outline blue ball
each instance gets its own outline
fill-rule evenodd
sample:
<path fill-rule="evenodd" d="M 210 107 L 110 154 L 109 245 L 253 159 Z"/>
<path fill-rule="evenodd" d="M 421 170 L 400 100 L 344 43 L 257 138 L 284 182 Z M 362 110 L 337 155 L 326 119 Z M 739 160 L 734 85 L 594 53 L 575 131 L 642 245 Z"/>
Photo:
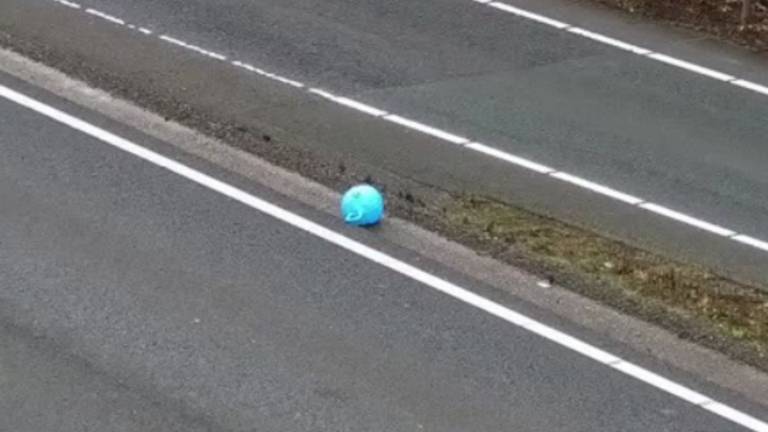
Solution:
<path fill-rule="evenodd" d="M 384 199 L 381 193 L 373 186 L 367 184 L 363 184 L 352 187 L 344 194 L 341 201 L 341 213 L 346 223 L 356 226 L 371 226 L 379 223 L 383 216 L 384 210 Z"/>

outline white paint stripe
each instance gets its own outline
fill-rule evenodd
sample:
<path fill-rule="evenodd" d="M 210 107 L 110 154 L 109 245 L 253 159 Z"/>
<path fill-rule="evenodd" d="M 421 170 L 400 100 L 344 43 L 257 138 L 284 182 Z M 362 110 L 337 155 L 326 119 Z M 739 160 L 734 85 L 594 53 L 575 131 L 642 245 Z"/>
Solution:
<path fill-rule="evenodd" d="M 456 144 L 465 145 L 471 149 L 495 158 L 544 174 L 550 174 L 554 177 L 584 188 L 636 206 L 643 201 L 633 196 L 594 182 L 565 173 L 559 172 L 552 168 L 502 151 L 479 143 L 470 143 L 467 139 L 418 122 L 395 115 L 382 110 L 342 96 L 337 96 L 320 89 L 315 88 L 308 90 L 332 101 L 371 115 L 384 118 L 398 124 L 445 140 Z M 719 235 L 730 237 L 739 242 L 768 252 L 767 242 L 747 236 L 737 235 L 735 231 L 650 203 L 641 206 L 655 213 Z M 629 44 L 579 28 L 569 27 L 564 23 L 553 21 L 548 24 L 562 27 L 571 32 L 642 55 L 648 54 L 646 49 Z M 734 79 L 729 75 L 661 54 L 655 53 L 651 55 L 657 60 L 720 80 Z M 306 87 L 301 83 L 263 70 L 235 60 L 232 64 L 246 69 L 268 78 L 300 88 Z M 474 0 L 479 3 L 485 4 L 541 22 L 541 16 L 502 3 L 489 0 Z M 163 35 L 161 39 L 220 60 L 226 60 L 226 57 L 176 39 Z M 757 92 L 768 95 L 768 87 L 745 80 L 735 79 L 729 83 Z M 123 21 L 89 8 L 89 13 L 114 19 L 118 24 Z M 151 30 L 142 27 L 138 30 L 145 34 L 152 34 Z M 53 0 L 59 2 L 67 0 Z"/>
<path fill-rule="evenodd" d="M 645 201 L 642 199 L 616 190 L 611 188 L 573 175 L 563 172 L 557 172 L 549 174 L 553 177 L 558 179 L 581 187 L 589 190 L 609 197 L 632 205 L 637 205 Z"/>
<path fill-rule="evenodd" d="M 473 142 L 466 145 L 466 148 L 479 152 L 484 154 L 513 164 L 542 174 L 546 174 L 556 171 L 549 167 L 502 151 L 477 142 Z"/>
<path fill-rule="evenodd" d="M 553 19 L 528 11 L 501 2 L 493 1 L 495 2 L 488 3 L 488 5 L 497 9 L 525 18 L 559 29 L 565 29 L 571 26 L 566 23 Z"/>
<path fill-rule="evenodd" d="M 764 251 L 768 251 L 768 242 L 764 241 L 745 235 L 737 235 L 731 238 L 738 242 L 760 249 Z"/>
<path fill-rule="evenodd" d="M 286 84 L 290 85 L 297 88 L 304 88 L 305 86 L 303 83 L 293 80 L 287 78 L 261 69 L 245 63 L 238 61 L 234 61 L 231 63 L 235 66 L 243 68 L 249 71 L 270 79 Z"/>
<path fill-rule="evenodd" d="M 103 19 L 119 25 L 125 25 L 125 21 L 123 20 L 102 12 L 91 8 L 87 8 L 85 12 L 92 15 Z"/>
<path fill-rule="evenodd" d="M 693 217 L 653 203 L 643 203 L 639 207 L 689 225 L 718 235 L 728 237 L 734 236 L 737 233 L 731 230 Z"/>
<path fill-rule="evenodd" d="M 396 115 L 388 115 L 382 118 L 387 120 L 418 131 L 444 140 L 452 143 L 461 145 L 469 142 L 469 140 L 465 138 L 415 121 Z"/>
<path fill-rule="evenodd" d="M 322 89 L 316 88 L 310 88 L 308 91 L 321 97 L 325 98 L 329 100 L 334 100 L 338 97 L 333 94 Z"/>
<path fill-rule="evenodd" d="M 571 26 L 567 23 L 500 2 L 487 0 L 473 0 L 474 2 L 489 6 L 528 19 L 603 43 L 610 45 L 623 50 L 629 51 L 641 56 L 645 56 L 670 65 L 718 80 L 728 82 L 743 88 L 768 96 L 768 86 L 755 83 L 735 77 L 729 74 L 661 53 L 654 53 L 650 50 L 597 33 L 584 29 Z"/>
<path fill-rule="evenodd" d="M 760 93 L 764 95 L 768 95 L 768 87 L 763 85 L 740 79 L 737 80 L 733 81 L 732 80 L 731 84 Z"/>
<path fill-rule="evenodd" d="M 55 2 L 68 7 L 75 9 L 81 9 L 81 5 L 80 5 L 76 3 L 65 0 L 54 0 Z"/>
<path fill-rule="evenodd" d="M 389 114 L 385 111 L 368 105 L 345 97 L 337 96 L 325 90 L 317 88 L 310 88 L 308 91 L 331 101 L 376 117 L 380 117 Z"/>
<path fill-rule="evenodd" d="M 731 407 L 715 401 L 702 405 L 702 408 L 719 416 L 733 421 L 753 431 L 760 432 L 768 432 L 768 425 L 764 422 L 743 412 L 736 410 Z"/>
<path fill-rule="evenodd" d="M 694 405 L 699 405 L 713 402 L 710 398 L 648 370 L 631 363 L 623 360 L 610 366 L 611 367 L 626 374 L 634 377 L 650 385 L 673 395 Z"/>
<path fill-rule="evenodd" d="M 162 35 L 158 38 L 167 42 L 196 52 L 218 60 L 225 61 L 228 59 L 225 56 L 211 51 L 206 50 L 198 46 L 190 44 L 181 40 L 171 37 L 167 35 Z"/>
<path fill-rule="evenodd" d="M 587 343 L 568 335 L 454 284 L 345 236 L 230 185 L 84 121 L 8 88 L 0 84 L 0 96 L 74 129 L 167 170 L 313 235 L 357 255 L 372 261 L 443 293 L 547 339 L 561 346 L 592 359 L 694 404 L 698 404 L 713 413 L 757 432 L 768 432 L 768 424 L 739 411 L 717 402 L 679 384 L 619 358 Z"/>
<path fill-rule="evenodd" d="M 734 76 L 688 62 L 664 54 L 656 53 L 652 53 L 646 57 L 662 62 L 702 75 L 715 79 L 723 81 L 730 81 L 735 79 Z"/>
<path fill-rule="evenodd" d="M 576 27 L 571 27 L 566 30 L 570 32 L 614 47 L 640 55 L 646 55 L 651 53 L 651 50 L 631 44 L 619 40 L 600 34 L 589 31 L 588 30 Z"/>
<path fill-rule="evenodd" d="M 373 116 L 380 117 L 388 114 L 386 111 L 379 109 L 355 100 L 344 97 L 339 97 L 334 100 L 340 104 Z"/>
<path fill-rule="evenodd" d="M 139 30 L 142 33 L 146 35 L 150 35 L 154 33 L 150 30 L 144 27 L 139 27 L 138 31 Z"/>

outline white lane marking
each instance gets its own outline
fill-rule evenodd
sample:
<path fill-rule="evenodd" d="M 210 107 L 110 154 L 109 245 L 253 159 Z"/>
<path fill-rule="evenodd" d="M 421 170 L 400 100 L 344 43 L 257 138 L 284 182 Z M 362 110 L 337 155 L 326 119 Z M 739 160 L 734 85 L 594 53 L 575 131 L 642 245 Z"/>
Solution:
<path fill-rule="evenodd" d="M 172 37 L 167 35 L 162 35 L 158 37 L 162 40 L 170 43 L 196 52 L 215 59 L 223 61 L 227 60 L 226 56 L 204 49 L 200 47 L 183 41 Z"/>
<path fill-rule="evenodd" d="M 714 402 L 711 398 L 650 371 L 635 364 L 621 360 L 611 365 L 611 367 L 626 374 L 637 378 L 657 388 L 661 388 L 679 398 L 695 405 L 700 405 Z"/>
<path fill-rule="evenodd" d="M 389 114 L 385 111 L 366 104 L 346 97 L 335 95 L 327 91 L 317 88 L 310 88 L 308 91 L 326 99 L 347 107 L 375 117 L 381 117 Z"/>
<path fill-rule="evenodd" d="M 473 2 L 511 13 L 517 16 L 541 23 L 565 31 L 645 57 L 649 58 L 704 76 L 718 80 L 727 82 L 763 95 L 768 95 L 768 86 L 755 83 L 735 77 L 729 74 L 661 53 L 656 53 L 644 48 L 598 33 L 581 28 L 517 7 L 498 1 L 473 0 Z"/>
<path fill-rule="evenodd" d="M 529 11 L 518 8 L 502 2 L 494 1 L 486 4 L 492 7 L 531 20 L 559 29 L 565 29 L 571 26 L 566 23 L 540 15 Z"/>
<path fill-rule="evenodd" d="M 611 188 L 582 178 L 563 172 L 555 172 L 550 174 L 551 177 L 576 185 L 589 190 L 632 205 L 637 205 L 645 201 L 642 199 L 616 190 Z"/>
<path fill-rule="evenodd" d="M 651 50 L 628 43 L 597 33 L 592 32 L 582 28 L 572 27 L 566 30 L 572 33 L 577 34 L 590 39 L 627 51 L 631 52 L 638 55 L 646 55 L 651 53 Z"/>
<path fill-rule="evenodd" d="M 151 30 L 144 27 L 139 27 L 138 30 L 142 33 L 146 35 L 152 35 L 153 33 Z"/>
<path fill-rule="evenodd" d="M 731 82 L 731 84 L 766 95 L 768 95 L 768 86 L 766 86 L 740 79 L 738 79 Z"/>
<path fill-rule="evenodd" d="M 123 20 L 95 9 L 89 8 L 84 11 L 89 14 L 103 19 L 118 25 L 125 25 L 125 21 Z"/>
<path fill-rule="evenodd" d="M 701 66 L 682 60 L 663 54 L 653 53 L 646 56 L 648 57 L 661 62 L 702 75 L 715 79 L 723 81 L 731 81 L 735 79 L 734 76 Z"/>
<path fill-rule="evenodd" d="M 242 68 L 259 75 L 297 88 L 304 88 L 305 84 L 285 77 L 277 74 L 272 73 L 245 63 L 238 61 L 234 61 L 231 63 L 235 66 Z"/>
<path fill-rule="evenodd" d="M 466 148 L 476 151 L 495 158 L 536 172 L 542 174 L 548 174 L 555 171 L 555 170 L 547 166 L 532 161 L 485 145 L 477 142 L 473 142 L 466 145 Z"/>
<path fill-rule="evenodd" d="M 768 242 L 764 241 L 745 235 L 736 235 L 731 238 L 738 242 L 760 249 L 764 251 L 768 251 Z"/>
<path fill-rule="evenodd" d="M 731 230 L 699 219 L 654 203 L 644 203 L 639 205 L 639 207 L 689 225 L 712 233 L 718 235 L 726 237 L 731 237 L 737 234 L 737 233 Z"/>
<path fill-rule="evenodd" d="M 543 174 L 550 175 L 573 184 L 632 205 L 639 205 L 636 201 L 641 199 L 620 191 L 574 176 L 562 172 L 558 174 L 557 170 L 527 159 L 476 142 L 470 143 L 467 139 L 418 122 L 388 113 L 384 110 L 313 87 L 306 91 L 325 98 L 331 101 L 370 115 L 382 118 L 456 144 L 462 145 L 472 150 L 503 161 Z M 745 235 L 737 235 L 735 231 L 648 202 L 645 208 L 658 215 L 670 218 L 700 229 L 730 238 L 744 245 L 768 252 L 768 242 Z M 574 27 L 569 27 L 565 30 L 578 34 L 643 55 L 648 54 L 645 49 L 594 33 Z M 263 70 L 239 61 L 232 61 L 233 65 L 286 84 L 299 88 L 305 88 L 304 84 Z M 736 79 L 729 83 L 751 90 L 768 95 L 768 87 L 744 80 Z M 161 39 L 210 55 L 208 51 L 165 36 L 160 36 Z M 502 4 L 491 0 L 473 0 L 478 3 L 489 5 L 493 3 Z M 153 34 L 150 30 L 140 27 L 139 31 L 146 34 Z M 717 76 L 717 71 L 704 68 Z M 512 11 L 519 12 L 519 8 L 510 7 Z M 685 65 L 697 66 L 685 61 Z M 695 67 L 689 70 L 697 71 Z M 719 78 L 726 78 L 725 74 Z"/>
<path fill-rule="evenodd" d="M 455 144 L 462 145 L 468 143 L 468 139 L 442 130 L 416 121 L 396 115 L 392 114 L 383 117 L 384 119 L 401 125 L 406 127 L 444 140 Z"/>
<path fill-rule="evenodd" d="M 710 403 L 702 405 L 702 408 L 719 416 L 733 421 L 753 431 L 766 432 L 766 423 L 724 404 L 714 401 Z"/>
<path fill-rule="evenodd" d="M 324 240 L 368 260 L 376 263 L 465 303 L 471 305 L 572 351 L 592 359 L 613 369 L 707 410 L 719 416 L 757 432 L 768 432 L 768 423 L 716 401 L 684 386 L 627 361 L 583 341 L 528 317 L 452 283 L 341 234 L 226 183 L 57 109 L 4 86 L 0 85 L 0 97 L 27 108 L 53 120 L 169 171 Z"/>
<path fill-rule="evenodd" d="M 75 9 L 81 9 L 81 5 L 77 4 L 78 3 L 71 2 L 67 0 L 54 0 L 55 2 L 68 7 Z"/>

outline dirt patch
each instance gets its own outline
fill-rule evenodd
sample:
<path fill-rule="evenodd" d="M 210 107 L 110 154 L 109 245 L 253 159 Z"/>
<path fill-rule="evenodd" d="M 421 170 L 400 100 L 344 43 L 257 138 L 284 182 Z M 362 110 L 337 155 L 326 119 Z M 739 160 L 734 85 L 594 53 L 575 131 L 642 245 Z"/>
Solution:
<path fill-rule="evenodd" d="M 724 278 L 706 269 L 686 264 L 638 249 L 618 241 L 496 201 L 475 197 L 459 197 L 444 211 L 444 231 L 479 250 L 505 261 L 533 269 L 553 282 L 559 282 L 582 294 L 671 329 L 681 336 L 727 352 L 756 366 L 768 368 L 768 293 Z"/>
<path fill-rule="evenodd" d="M 768 47 L 768 0 L 752 0 L 746 20 L 742 20 L 742 0 L 590 0 L 598 3 L 644 16 L 656 20 L 668 22 L 683 27 L 692 29 L 713 35 L 721 39 L 732 41 L 758 51 L 765 51 Z"/>

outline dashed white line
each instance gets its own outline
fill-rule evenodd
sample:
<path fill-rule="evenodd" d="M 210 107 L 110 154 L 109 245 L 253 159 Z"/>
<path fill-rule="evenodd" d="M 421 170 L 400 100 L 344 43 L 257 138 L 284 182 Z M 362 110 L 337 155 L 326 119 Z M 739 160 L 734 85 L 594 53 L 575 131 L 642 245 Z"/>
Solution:
<path fill-rule="evenodd" d="M 494 2 L 486 3 L 490 6 L 503 11 L 531 20 L 559 29 L 565 29 L 571 26 L 570 25 L 561 21 L 549 18 L 526 10 L 515 7 L 505 3 L 493 1 Z"/>
<path fill-rule="evenodd" d="M 52 0 L 61 5 L 75 9 L 79 9 L 83 8 L 79 4 L 65 0 Z"/>
<path fill-rule="evenodd" d="M 454 144 L 462 145 L 468 143 L 468 139 L 442 130 L 398 115 L 392 114 L 382 117 L 387 120 L 417 131 L 427 134 Z"/>
<path fill-rule="evenodd" d="M 570 174 L 563 172 L 554 172 L 549 175 L 558 179 L 589 190 L 632 205 L 637 205 L 645 201 L 636 197 L 616 190 L 611 188 Z"/>
<path fill-rule="evenodd" d="M 712 399 L 696 391 L 625 360 L 597 347 L 483 297 L 467 289 L 436 276 L 271 203 L 206 174 L 125 139 L 110 132 L 4 86 L 0 85 L 0 97 L 8 100 L 146 161 L 223 195 L 357 255 L 391 270 L 528 331 L 561 346 L 679 398 L 719 416 L 756 432 L 768 432 L 768 423 Z"/>
<path fill-rule="evenodd" d="M 310 88 L 308 92 L 312 93 L 339 104 L 356 110 L 375 117 L 380 117 L 388 114 L 386 111 L 376 108 L 358 101 L 341 96 L 335 95 L 327 91 L 317 88 Z"/>
<path fill-rule="evenodd" d="M 100 11 L 92 8 L 87 8 L 85 12 L 92 15 L 103 19 L 118 25 L 124 25 L 126 24 L 124 20 L 118 18 Z"/>
<path fill-rule="evenodd" d="M 515 155 L 475 142 L 466 145 L 466 148 L 518 166 L 534 171 L 541 174 L 548 174 L 555 171 L 555 170 L 549 167 Z"/>
<path fill-rule="evenodd" d="M 681 222 L 689 225 L 712 233 L 718 235 L 726 237 L 731 237 L 737 234 L 737 233 L 731 230 L 699 219 L 653 203 L 644 203 L 639 205 L 639 207 L 647 210 Z"/>
<path fill-rule="evenodd" d="M 365 114 L 374 116 L 464 147 L 468 149 L 523 168 L 561 180 L 585 189 L 622 202 L 645 209 L 654 213 L 720 236 L 727 237 L 744 245 L 768 252 L 768 242 L 735 231 L 682 213 L 574 175 L 562 172 L 534 161 L 482 144 L 432 126 L 394 114 L 368 104 L 314 87 L 308 88 L 302 83 L 239 61 L 232 61 L 231 64 L 270 79 L 302 89 L 336 103 Z M 643 56 L 702 75 L 722 81 L 759 93 L 768 95 L 768 87 L 748 81 L 735 78 L 726 74 L 658 53 L 654 53 L 649 50 L 557 21 L 497 1 L 487 0 L 472 0 L 478 3 L 483 4 L 561 29 Z M 160 39 L 218 60 L 226 60 L 225 56 L 215 53 L 166 35 L 160 35 Z M 86 9 L 89 13 L 119 24 L 126 24 L 123 20 L 93 9 Z M 144 27 L 137 27 L 140 32 L 149 35 L 154 32 Z M 67 0 L 52 0 L 60 3 Z"/>
<path fill-rule="evenodd" d="M 649 58 L 675 66 L 679 68 L 683 69 L 721 81 L 731 81 L 735 79 L 734 76 L 688 62 L 663 54 L 653 53 L 648 55 Z"/>
<path fill-rule="evenodd" d="M 656 52 L 608 36 L 571 25 L 503 2 L 487 0 L 472 0 L 473 2 L 487 6 L 561 30 L 577 35 L 645 57 L 703 76 L 729 83 L 742 88 L 764 95 L 768 95 L 768 86 L 759 84 L 733 76 L 729 74 L 661 53 Z"/>
<path fill-rule="evenodd" d="M 231 63 L 235 66 L 242 68 L 259 75 L 282 83 L 290 85 L 297 88 L 302 88 L 306 86 L 303 83 L 278 75 L 239 61 L 234 61 Z"/>
<path fill-rule="evenodd" d="M 178 39 L 171 37 L 167 35 L 160 35 L 160 39 L 175 45 L 191 50 L 212 58 L 223 61 L 227 60 L 226 56 L 210 51 L 204 49 L 198 46 L 190 44 Z"/>
<path fill-rule="evenodd" d="M 651 50 L 628 43 L 603 35 L 580 28 L 576 27 L 572 27 L 567 29 L 569 32 L 597 41 L 639 55 L 646 55 L 651 53 Z"/>

